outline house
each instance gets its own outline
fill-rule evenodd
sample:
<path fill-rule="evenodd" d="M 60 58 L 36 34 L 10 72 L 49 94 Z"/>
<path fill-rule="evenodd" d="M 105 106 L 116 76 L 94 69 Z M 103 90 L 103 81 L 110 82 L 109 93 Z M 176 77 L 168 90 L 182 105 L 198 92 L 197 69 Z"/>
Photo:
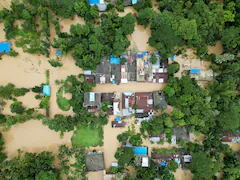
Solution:
<path fill-rule="evenodd" d="M 50 85 L 43 85 L 43 95 L 46 96 L 50 97 Z"/>
<path fill-rule="evenodd" d="M 157 60 L 153 65 L 152 63 L 152 68 L 153 78 L 152 82 L 155 83 L 166 83 L 168 80 L 168 59 L 162 60 L 161 61 L 160 56 L 157 50 L 156 52 L 155 50 L 154 55 L 156 56 Z"/>
<path fill-rule="evenodd" d="M 135 103 L 135 99 L 134 92 L 123 92 L 122 95 L 122 116 L 124 117 L 128 117 L 132 115 L 135 111 L 134 111 L 133 107 Z"/>
<path fill-rule="evenodd" d="M 223 133 L 223 135 L 221 139 L 223 142 L 239 143 L 240 145 L 240 133 L 237 131 L 236 133 L 228 132 Z"/>
<path fill-rule="evenodd" d="M 174 150 L 170 150 L 172 149 L 168 150 L 164 153 L 160 153 L 154 150 L 151 153 L 151 155 L 152 161 L 158 164 L 160 169 L 161 168 L 167 166 L 168 162 L 173 160 L 178 164 L 178 168 L 183 168 L 187 167 L 190 162 L 191 164 L 192 156 L 191 157 L 190 152 L 183 149 L 177 149 L 173 151 Z"/>
<path fill-rule="evenodd" d="M 95 82 L 95 75 L 93 75 L 91 70 L 87 70 L 85 71 L 84 72 L 84 80 L 88 82 L 93 83 Z"/>
<path fill-rule="evenodd" d="M 152 82 L 153 77 L 152 68 L 152 63 L 150 61 L 150 57 L 151 57 L 150 53 L 146 52 L 140 52 L 138 53 L 137 54 L 137 81 L 140 82 Z"/>
<path fill-rule="evenodd" d="M 115 92 L 113 93 L 102 93 L 101 103 L 102 101 L 102 103 L 107 102 L 111 102 L 112 105 L 109 105 L 108 108 L 109 108 L 108 113 L 110 115 L 119 115 L 120 111 L 120 94 L 119 92 Z"/>
<path fill-rule="evenodd" d="M 164 93 L 162 92 L 164 91 L 154 91 L 153 94 L 153 99 L 154 109 L 157 110 L 161 109 L 165 109 L 167 108 L 167 104 Z"/>
<path fill-rule="evenodd" d="M 214 77 L 213 70 L 209 69 L 208 70 L 204 70 L 196 69 L 192 68 L 191 70 L 190 68 L 190 77 L 193 78 L 198 81 L 209 81 L 213 80 Z"/>
<path fill-rule="evenodd" d="M 96 71 L 96 75 L 95 79 L 96 83 L 100 84 L 109 83 L 110 83 L 111 73 L 111 67 L 110 62 L 106 57 L 102 57 L 100 61 L 100 64 L 97 65 Z"/>
<path fill-rule="evenodd" d="M 127 66 L 127 70 L 128 74 L 127 73 L 128 77 L 128 81 L 131 81 L 132 82 L 137 80 L 137 77 L 136 72 L 137 74 L 136 67 L 136 61 L 133 61 L 130 65 L 128 62 Z"/>
<path fill-rule="evenodd" d="M 101 105 L 101 93 L 90 92 L 86 92 L 85 94 L 84 92 L 84 100 L 83 107 L 87 108 L 88 112 L 95 112 L 100 109 Z"/>
<path fill-rule="evenodd" d="M 105 103 L 108 102 L 111 104 L 109 105 L 108 106 L 108 113 L 109 115 L 113 115 L 113 107 L 114 93 L 101 93 L 101 103 Z"/>
<path fill-rule="evenodd" d="M 121 83 L 128 83 L 128 70 L 127 65 L 121 65 Z"/>
<path fill-rule="evenodd" d="M 104 161 L 104 156 L 102 152 L 90 152 L 86 154 L 85 159 L 87 172 L 98 171 L 105 170 Z"/>
<path fill-rule="evenodd" d="M 107 3 L 104 2 L 104 0 L 89 0 L 89 4 L 92 6 L 95 5 L 99 8 L 97 9 L 102 12 L 102 11 L 106 11 L 107 9 Z"/>
<path fill-rule="evenodd" d="M 149 135 L 149 141 L 153 142 L 157 142 L 155 143 L 162 141 L 164 141 L 165 143 L 166 139 L 166 134 L 165 133 L 161 133 L 158 135 Z"/>
<path fill-rule="evenodd" d="M 148 155 L 148 148 L 146 147 L 140 147 L 136 146 L 134 147 L 133 148 L 134 154 L 136 158 L 135 165 L 136 166 L 149 167 L 150 165 L 150 161 Z"/>
<path fill-rule="evenodd" d="M 95 83 L 95 76 L 93 75 L 84 75 L 84 80 L 90 83 Z"/>
<path fill-rule="evenodd" d="M 121 71 L 120 58 L 115 58 L 115 57 L 111 55 L 110 59 L 111 69 L 111 75 L 112 75 L 110 80 L 112 84 L 120 84 L 121 82 Z"/>
<path fill-rule="evenodd" d="M 120 113 L 120 93 L 119 92 L 115 92 L 114 94 L 113 107 L 113 115 L 119 115 Z"/>
<path fill-rule="evenodd" d="M 178 141 L 183 140 L 187 142 L 191 141 L 190 140 L 190 133 L 188 128 L 186 127 L 181 127 L 177 128 L 173 128 L 172 131 L 173 136 L 177 137 L 176 138 L 177 143 Z"/>
<path fill-rule="evenodd" d="M 0 42 L 0 54 L 9 53 L 11 48 L 10 46 L 10 42 Z"/>
<path fill-rule="evenodd" d="M 153 103 L 152 92 L 137 92 L 139 93 L 135 93 L 135 100 L 136 106 L 135 115 L 135 119 L 136 119 L 138 124 L 140 125 L 142 121 L 148 121 L 152 119 L 153 119 L 153 114 L 154 116 L 153 109 Z"/>

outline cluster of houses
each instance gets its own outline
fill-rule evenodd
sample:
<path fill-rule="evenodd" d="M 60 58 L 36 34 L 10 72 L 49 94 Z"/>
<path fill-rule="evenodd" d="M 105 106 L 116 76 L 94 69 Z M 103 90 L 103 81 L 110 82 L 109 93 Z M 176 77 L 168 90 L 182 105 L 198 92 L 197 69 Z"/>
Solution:
<path fill-rule="evenodd" d="M 134 155 L 134 164 L 136 167 L 139 166 L 146 168 L 151 166 L 151 161 L 157 163 L 158 165 L 156 170 L 166 167 L 170 161 L 174 161 L 178 164 L 178 168 L 187 169 L 192 160 L 192 156 L 190 151 L 184 149 L 178 148 L 174 148 L 169 150 L 165 149 L 152 149 L 150 156 L 148 152 L 148 147 L 144 146 L 133 146 L 128 143 L 121 147 L 131 147 L 133 151 Z M 105 170 L 104 159 L 104 153 L 100 151 L 98 152 L 95 151 L 87 153 L 85 158 L 86 162 L 86 167 L 88 172 Z M 187 128 L 183 127 L 181 128 L 177 128 L 173 129 L 173 134 L 176 140 L 184 139 L 188 142 L 190 140 L 189 136 L 189 132 Z M 240 133 L 238 130 L 235 134 L 229 133 L 224 133 L 223 138 L 222 136 L 222 141 L 226 142 L 238 142 L 239 144 Z M 151 141 L 157 142 L 165 138 L 166 138 L 163 133 L 158 136 L 150 136 L 149 139 Z M 105 180 L 117 178 L 115 174 L 105 174 L 104 177 Z M 118 168 L 118 162 L 112 162 L 112 167 Z M 240 153 L 235 153 L 236 157 L 240 160 Z M 233 141 L 232 140 L 234 136 L 235 140 Z"/>
<path fill-rule="evenodd" d="M 105 1 L 103 0 L 89 0 L 89 4 L 92 6 L 95 5 L 99 8 L 97 9 L 102 12 L 107 10 L 107 5 L 111 2 L 112 2 L 117 5 L 118 3 L 118 1 L 116 0 Z M 126 6 L 131 6 L 135 4 L 138 4 L 136 3 L 141 1 L 142 3 L 142 0 L 123 0 L 123 4 L 126 8 Z"/>
<path fill-rule="evenodd" d="M 154 114 L 154 110 L 165 109 L 167 108 L 167 105 L 163 91 L 155 91 L 153 92 L 126 92 L 118 93 L 120 92 L 106 93 L 86 92 L 84 95 L 84 101 L 83 105 L 87 110 L 89 112 L 96 112 L 102 109 L 103 104 L 107 103 L 107 109 L 108 107 L 107 113 L 110 115 L 117 115 L 116 121 L 113 122 L 113 127 L 124 127 L 125 123 L 121 121 L 120 115 L 123 117 L 128 117 L 135 116 L 136 121 L 140 125 L 142 121 L 148 121 L 153 119 Z M 121 105 L 121 115 L 120 113 L 120 104 Z"/>
<path fill-rule="evenodd" d="M 126 53 L 123 53 L 122 56 L 117 58 L 111 55 L 109 59 L 102 57 L 98 66 L 97 64 L 96 73 L 89 70 L 84 72 L 85 80 L 92 83 L 103 84 L 107 83 L 116 84 L 132 82 L 143 82 L 162 83 L 166 83 L 168 79 L 168 75 L 167 71 L 168 65 L 168 59 L 162 60 L 158 52 L 157 51 L 153 52 L 139 52 L 136 54 L 132 54 L 130 50 Z M 153 54 L 156 58 L 156 63 L 152 63 L 150 59 Z"/>

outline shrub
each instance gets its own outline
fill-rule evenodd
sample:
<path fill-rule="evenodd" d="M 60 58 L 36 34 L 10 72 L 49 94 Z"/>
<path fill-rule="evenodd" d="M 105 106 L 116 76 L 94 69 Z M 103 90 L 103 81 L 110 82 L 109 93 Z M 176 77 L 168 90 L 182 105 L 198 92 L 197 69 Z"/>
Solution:
<path fill-rule="evenodd" d="M 49 106 L 50 97 L 46 96 L 45 95 L 40 104 L 40 108 L 44 108 L 45 109 L 49 108 L 50 104 Z"/>
<path fill-rule="evenodd" d="M 11 51 L 7 54 L 10 56 L 14 57 L 18 56 L 19 53 L 15 51 Z"/>
<path fill-rule="evenodd" d="M 15 101 L 10 105 L 11 111 L 12 113 L 21 114 L 23 114 L 24 110 L 25 112 L 25 107 L 23 107 L 22 102 Z"/>
<path fill-rule="evenodd" d="M 29 93 L 29 89 L 25 88 L 15 88 L 13 91 L 13 95 L 17 97 L 22 96 L 24 96 L 28 91 Z"/>
<path fill-rule="evenodd" d="M 47 70 L 45 71 L 46 77 L 46 84 L 49 84 L 49 70 Z"/>
<path fill-rule="evenodd" d="M 51 66 L 56 67 L 61 67 L 64 65 L 62 63 L 57 60 L 51 59 L 53 60 L 48 60 L 48 62 L 49 62 Z"/>
<path fill-rule="evenodd" d="M 37 93 L 42 93 L 42 85 L 40 86 L 36 86 L 32 88 L 32 92 Z"/>

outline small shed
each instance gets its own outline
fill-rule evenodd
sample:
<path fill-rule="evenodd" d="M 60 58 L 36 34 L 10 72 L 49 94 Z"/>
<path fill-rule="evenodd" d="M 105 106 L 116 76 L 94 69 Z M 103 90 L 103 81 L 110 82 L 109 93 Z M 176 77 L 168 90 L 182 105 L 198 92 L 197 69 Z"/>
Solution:
<path fill-rule="evenodd" d="M 190 69 L 190 74 L 200 74 L 200 69 Z"/>
<path fill-rule="evenodd" d="M 43 88 L 43 95 L 51 97 L 50 96 L 50 85 L 44 85 Z"/>
<path fill-rule="evenodd" d="M 173 56 L 171 56 L 171 60 L 174 61 L 175 57 Z"/>
<path fill-rule="evenodd" d="M 0 54 L 7 53 L 11 52 L 10 51 L 10 42 L 0 42 Z"/>

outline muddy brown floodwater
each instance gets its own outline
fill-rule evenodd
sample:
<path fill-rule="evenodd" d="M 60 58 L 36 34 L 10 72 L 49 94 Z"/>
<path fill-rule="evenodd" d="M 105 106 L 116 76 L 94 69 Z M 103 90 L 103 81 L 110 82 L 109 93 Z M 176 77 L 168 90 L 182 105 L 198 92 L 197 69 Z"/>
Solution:
<path fill-rule="evenodd" d="M 10 82 L 16 85 L 16 87 L 24 87 L 28 88 L 45 83 L 45 70 L 49 69 L 50 73 L 51 97 L 50 102 L 51 106 L 50 111 L 50 116 L 52 117 L 56 114 L 73 115 L 72 109 L 65 113 L 59 109 L 56 103 L 56 93 L 60 86 L 55 85 L 55 80 L 65 79 L 69 75 L 77 75 L 83 72 L 82 69 L 76 66 L 74 61 L 70 55 L 60 57 L 64 67 L 58 68 L 51 67 L 47 60 L 56 58 L 55 49 L 51 48 L 50 58 L 24 53 L 21 48 L 16 48 L 13 41 L 11 41 L 12 48 L 20 54 L 16 58 L 7 56 L 4 56 L 0 62 L 0 84 L 5 85 Z M 3 132 L 3 137 L 5 141 L 5 151 L 10 159 L 11 158 L 17 155 L 17 150 L 21 149 L 27 152 L 31 152 L 52 151 L 55 156 L 57 154 L 59 145 L 64 144 L 71 146 L 71 137 L 74 132 L 65 133 L 63 139 L 60 139 L 60 133 L 53 131 L 42 125 L 41 121 L 31 120 L 22 124 L 18 124 L 14 126 L 7 132 Z M 134 119 L 126 120 L 127 124 L 126 128 L 111 128 L 111 122 L 116 116 L 112 116 L 109 118 L 109 122 L 104 128 L 104 147 L 90 148 L 91 149 L 99 149 L 104 151 L 105 157 L 105 165 L 108 170 L 114 160 L 115 161 L 114 155 L 117 149 L 120 145 L 117 140 L 117 135 L 127 130 L 128 126 L 134 123 Z M 165 84 L 143 83 L 129 82 L 131 83 L 118 85 L 106 84 L 98 85 L 92 89 L 96 92 L 114 92 L 112 91 L 123 92 L 129 91 L 138 92 L 151 91 L 163 89 L 164 85 Z M 131 43 L 129 49 L 136 49 L 139 51 L 154 50 L 156 49 L 148 45 L 148 40 L 151 35 L 150 27 L 145 28 L 136 23 L 134 34 L 127 36 Z M 199 59 L 197 59 L 192 50 L 188 50 L 187 53 L 188 57 L 176 56 L 175 60 L 180 63 L 182 72 L 184 64 L 188 64 L 194 67 L 204 69 L 209 67 L 210 63 L 206 62 L 201 63 Z M 84 20 L 75 15 L 73 20 L 69 19 L 60 20 L 61 31 L 69 32 L 71 24 L 85 24 Z M 34 98 L 35 94 L 31 92 L 26 95 L 17 99 L 23 102 L 24 105 L 29 108 L 38 107 L 39 101 Z M 185 171 L 179 169 L 174 174 L 176 180 L 188 180 L 192 179 L 191 171 Z M 163 145 L 152 144 L 145 139 L 142 144 L 149 147 L 149 155 L 151 152 L 152 148 L 157 147 L 171 148 L 173 146 L 167 143 Z M 102 180 L 103 178 L 104 171 L 88 173 L 89 180 Z M 209 52 L 214 53 L 218 55 L 222 53 L 223 49 L 220 42 L 217 42 L 216 47 L 209 46 Z M 0 27 L 0 41 L 5 41 L 4 25 L 1 22 Z M 119 13 L 120 16 L 124 16 L 128 13 L 137 13 L 132 7 L 126 7 L 124 13 Z M 10 4 L 10 0 L 1 0 L 0 7 L 4 7 L 8 8 Z M 2 112 L 6 114 L 11 114 L 9 107 L 12 101 L 8 101 L 5 110 Z M 51 39 L 57 37 L 52 24 L 50 27 Z M 205 136 L 196 137 L 191 133 L 191 140 L 198 139 L 200 142 Z M 240 149 L 239 145 L 229 144 L 236 151 Z M 130 173 L 134 174 L 134 168 L 130 169 Z M 136 126 L 136 132 L 139 132 L 139 126 Z M 153 6 L 155 10 L 158 11 L 157 7 Z M 182 76 L 179 72 L 176 76 Z M 157 4 L 154 0 L 152 4 Z M 18 24 L 21 22 L 15 22 Z"/>

